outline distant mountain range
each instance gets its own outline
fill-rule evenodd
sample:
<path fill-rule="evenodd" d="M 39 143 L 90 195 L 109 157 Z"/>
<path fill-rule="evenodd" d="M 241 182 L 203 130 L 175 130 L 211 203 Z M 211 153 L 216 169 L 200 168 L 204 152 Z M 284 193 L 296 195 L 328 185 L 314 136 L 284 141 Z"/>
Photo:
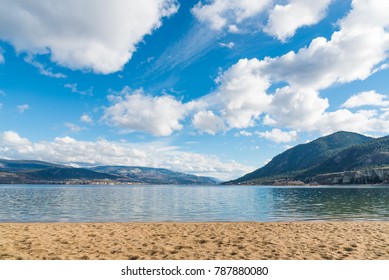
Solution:
<path fill-rule="evenodd" d="M 309 143 L 296 146 L 275 157 L 266 165 L 240 178 L 223 184 L 277 185 L 307 185 L 358 184 L 389 184 L 389 136 L 376 139 L 355 133 L 347 132 L 338 132 L 331 135 L 317 139 Z M 90 168 L 77 168 L 40 161 L 18 160 L 0 160 L 0 184 L 201 184 L 205 185 L 221 183 L 216 178 L 203 177 L 171 171 L 166 169 L 157 168 L 122 166 L 101 166 Z"/>
<path fill-rule="evenodd" d="M 40 161 L 18 160 L 6 160 L 0 159 L 0 184 L 216 184 L 221 182 L 215 178 L 203 177 L 171 171 L 166 169 L 141 167 L 113 166 L 104 166 L 89 168 L 76 168 Z"/>
<path fill-rule="evenodd" d="M 338 132 L 328 136 L 323 137 L 306 144 L 299 145 L 284 152 L 276 157 L 263 167 L 255 171 L 235 180 L 224 183 L 226 184 L 247 184 L 270 185 L 299 185 L 310 184 L 314 185 L 339 184 L 389 184 L 389 136 L 376 139 L 355 133 L 347 132 Z"/>
<path fill-rule="evenodd" d="M 166 169 L 158 168 L 140 167 L 118 166 L 98 166 L 90 169 L 93 171 L 110 174 L 128 179 L 134 182 L 138 182 L 150 184 L 216 184 L 222 182 L 216 178 L 196 176 L 184 173 L 176 172 Z"/>

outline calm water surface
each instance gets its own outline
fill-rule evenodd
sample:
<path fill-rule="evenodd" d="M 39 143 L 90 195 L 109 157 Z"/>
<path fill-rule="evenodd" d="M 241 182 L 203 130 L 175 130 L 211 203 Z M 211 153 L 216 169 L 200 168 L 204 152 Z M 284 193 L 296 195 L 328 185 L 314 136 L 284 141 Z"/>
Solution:
<path fill-rule="evenodd" d="M 153 186 L 149 185 L 129 186 L 70 186 L 28 185 L 0 185 L 0 222 L 116 222 L 139 221 L 146 222 L 169 221 L 298 221 L 319 220 L 371 220 L 389 221 L 389 187 L 364 186 L 356 187 L 283 187 L 231 186 Z"/>

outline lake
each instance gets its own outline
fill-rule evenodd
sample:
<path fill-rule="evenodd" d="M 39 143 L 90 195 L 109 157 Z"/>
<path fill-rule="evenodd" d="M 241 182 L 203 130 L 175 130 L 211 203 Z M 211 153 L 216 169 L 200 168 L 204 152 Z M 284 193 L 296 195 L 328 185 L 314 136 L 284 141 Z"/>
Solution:
<path fill-rule="evenodd" d="M 381 186 L 323 187 L 280 187 L 246 186 L 178 186 L 166 185 L 162 186 L 146 185 L 106 186 L 84 185 L 80 186 L 46 185 L 0 185 L 0 222 L 151 222 L 174 221 L 178 222 L 239 221 L 389 221 L 389 187 Z"/>

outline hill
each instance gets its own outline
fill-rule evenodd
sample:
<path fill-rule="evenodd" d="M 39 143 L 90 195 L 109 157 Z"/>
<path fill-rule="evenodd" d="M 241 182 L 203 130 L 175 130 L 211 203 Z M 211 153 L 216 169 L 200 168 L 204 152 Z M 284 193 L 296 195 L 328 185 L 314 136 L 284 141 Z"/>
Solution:
<path fill-rule="evenodd" d="M 90 169 L 91 170 L 110 174 L 123 177 L 135 182 L 140 182 L 150 184 L 217 184 L 219 181 L 216 179 L 208 177 L 203 177 L 172 171 L 167 169 L 157 168 L 140 167 L 118 166 L 101 166 Z"/>
<path fill-rule="evenodd" d="M 354 133 L 348 132 L 338 132 L 331 135 L 320 138 L 309 143 L 296 146 L 277 156 L 270 162 L 266 166 L 233 181 L 227 182 L 227 184 L 281 184 L 285 183 L 296 184 L 302 184 L 306 183 L 315 184 L 322 184 L 320 175 L 327 174 L 327 178 L 326 183 L 328 183 L 328 174 L 336 173 L 338 179 L 333 182 L 340 183 L 344 182 L 339 177 L 341 172 L 347 172 L 348 177 L 353 176 L 351 172 L 356 172 L 354 176 L 370 176 L 369 173 L 362 175 L 358 171 L 369 169 L 370 170 L 389 167 L 389 138 L 385 137 L 377 139 Z M 349 179 L 345 181 L 356 183 L 361 180 Z M 369 178 L 364 178 L 362 182 L 370 183 Z M 371 181 L 377 182 L 377 178 Z M 383 176 L 382 181 L 386 180 Z"/>
<path fill-rule="evenodd" d="M 0 170 L 5 171 L 15 172 L 20 171 L 26 171 L 37 170 L 54 167 L 58 167 L 62 165 L 59 165 L 41 161 L 25 160 L 10 160 L 0 159 Z"/>
<path fill-rule="evenodd" d="M 40 161 L 14 160 L 8 160 L 0 159 L 0 183 L 5 184 L 56 184 L 79 183 L 86 183 L 90 182 L 95 183 L 106 183 L 119 181 L 123 178 L 109 174 L 100 173 L 83 168 L 76 168 Z"/>
<path fill-rule="evenodd" d="M 40 161 L 14 160 L 6 160 L 0 159 L 0 184 L 117 184 L 126 183 L 163 184 L 216 184 L 220 182 L 217 179 L 192 175 L 183 173 L 176 172 L 165 169 L 141 167 L 111 166 L 103 166 L 91 168 L 76 168 Z"/>

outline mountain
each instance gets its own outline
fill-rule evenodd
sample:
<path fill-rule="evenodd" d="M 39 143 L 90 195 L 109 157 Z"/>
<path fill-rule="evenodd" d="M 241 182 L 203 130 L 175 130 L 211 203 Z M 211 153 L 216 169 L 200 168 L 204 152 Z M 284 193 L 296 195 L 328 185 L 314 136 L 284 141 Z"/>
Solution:
<path fill-rule="evenodd" d="M 20 171 L 37 170 L 54 167 L 59 167 L 60 165 L 50 163 L 41 161 L 25 160 L 10 160 L 0 159 L 0 170 L 5 171 L 15 172 Z"/>
<path fill-rule="evenodd" d="M 326 174 L 326 183 L 328 183 L 330 178 L 329 174 L 337 174 L 334 182 L 338 183 L 342 182 L 340 172 L 347 172 L 348 179 L 345 182 L 360 182 L 348 177 L 352 176 L 363 177 L 362 182 L 370 182 L 363 176 L 370 176 L 369 173 L 362 175 L 359 170 L 383 168 L 389 167 L 389 138 L 387 137 L 376 139 L 355 133 L 347 132 L 342 131 L 320 138 L 309 143 L 296 146 L 277 156 L 265 166 L 255 171 L 233 181 L 227 182 L 227 184 L 281 184 L 285 183 L 289 184 L 302 184 L 306 183 L 315 184 L 322 184 L 320 175 Z M 374 178 L 374 183 L 381 179 Z M 383 181 L 387 179 L 382 177 Z"/>
<path fill-rule="evenodd" d="M 367 142 L 363 144 L 351 147 L 340 152 L 324 161 L 315 167 L 304 173 L 303 176 L 311 176 L 317 174 L 321 174 L 365 169 L 384 166 L 389 166 L 389 136 L 376 139 Z"/>
<path fill-rule="evenodd" d="M 0 159 L 0 184 L 106 184 L 135 183 L 158 184 L 216 184 L 220 182 L 216 179 L 175 172 L 165 169 L 138 167 L 114 166 L 105 166 L 90 168 L 76 168 L 40 161 L 14 160 L 6 160 Z"/>
<path fill-rule="evenodd" d="M 208 177 L 203 177 L 182 173 L 176 172 L 166 169 L 157 168 L 139 167 L 117 166 L 98 166 L 100 167 L 91 168 L 91 170 L 110 174 L 127 178 L 135 182 L 140 182 L 150 184 L 216 184 L 220 182 L 216 179 Z"/>
<path fill-rule="evenodd" d="M 123 178 L 109 174 L 100 173 L 83 168 L 76 168 L 40 161 L 14 160 L 6 160 L 0 159 L 0 183 L 10 184 L 8 183 L 25 184 L 50 184 L 81 183 L 85 183 L 90 182 L 99 183 L 115 181 L 119 181 Z"/>

